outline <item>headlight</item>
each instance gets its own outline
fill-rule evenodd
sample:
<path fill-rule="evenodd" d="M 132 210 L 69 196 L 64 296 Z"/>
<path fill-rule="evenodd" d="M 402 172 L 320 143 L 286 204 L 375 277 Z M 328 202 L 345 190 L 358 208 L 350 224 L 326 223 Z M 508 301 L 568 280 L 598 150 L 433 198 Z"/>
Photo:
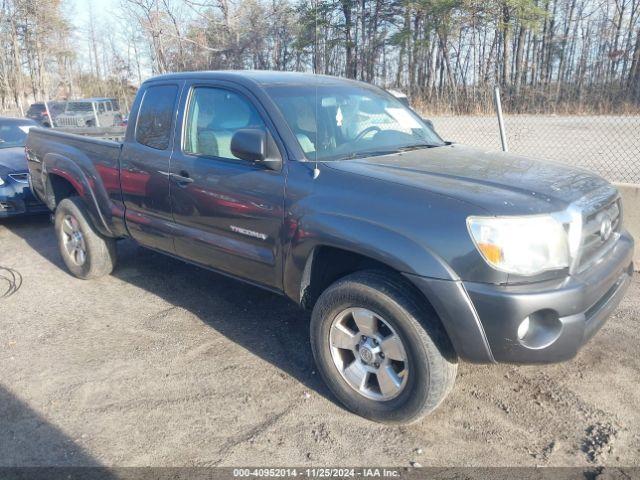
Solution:
<path fill-rule="evenodd" d="M 4 181 L 1 176 L 0 179 L 0 186 L 4 185 L 5 182 Z"/>
<path fill-rule="evenodd" d="M 534 275 L 545 271 L 569 267 L 571 262 L 568 233 L 561 221 L 549 215 L 537 215 L 518 217 L 469 217 L 467 221 L 468 229 L 476 247 L 488 264 L 498 270 L 508 273 L 523 275 Z"/>

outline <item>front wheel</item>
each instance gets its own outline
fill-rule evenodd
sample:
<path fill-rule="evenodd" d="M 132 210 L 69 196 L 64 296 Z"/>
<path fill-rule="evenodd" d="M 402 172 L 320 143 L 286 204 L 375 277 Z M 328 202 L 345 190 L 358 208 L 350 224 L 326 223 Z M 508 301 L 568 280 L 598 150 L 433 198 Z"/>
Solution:
<path fill-rule="evenodd" d="M 96 278 L 111 273 L 116 263 L 116 250 L 115 239 L 102 236 L 93 226 L 82 201 L 77 197 L 70 197 L 62 200 L 58 205 L 55 212 L 55 229 L 58 240 L 60 253 L 66 266 L 73 275 L 82 279 Z"/>
<path fill-rule="evenodd" d="M 451 390 L 455 381 L 457 366 L 457 360 L 449 341 L 434 313 L 424 306 L 420 298 L 399 279 L 379 272 L 358 272 L 336 282 L 321 295 L 314 308 L 311 323 L 311 345 L 318 368 L 329 388 L 348 409 L 366 418 L 383 423 L 407 424 L 418 420 L 435 409 Z"/>

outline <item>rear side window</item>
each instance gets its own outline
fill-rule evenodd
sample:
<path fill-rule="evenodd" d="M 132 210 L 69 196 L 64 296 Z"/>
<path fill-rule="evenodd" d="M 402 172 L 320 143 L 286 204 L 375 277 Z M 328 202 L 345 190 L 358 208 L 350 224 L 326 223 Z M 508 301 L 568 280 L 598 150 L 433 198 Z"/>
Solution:
<path fill-rule="evenodd" d="M 149 147 L 160 150 L 165 150 L 168 148 L 172 125 L 172 121 L 175 113 L 175 107 L 178 89 L 177 85 L 164 85 L 160 86 L 153 86 L 146 89 L 138 115 L 136 126 L 136 141 Z"/>

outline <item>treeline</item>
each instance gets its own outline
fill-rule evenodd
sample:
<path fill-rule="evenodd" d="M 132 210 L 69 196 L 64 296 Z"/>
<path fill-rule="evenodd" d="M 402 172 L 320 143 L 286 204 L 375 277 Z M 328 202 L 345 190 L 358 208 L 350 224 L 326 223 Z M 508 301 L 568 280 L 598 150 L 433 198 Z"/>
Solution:
<path fill-rule="evenodd" d="M 55 0 L 19 1 L 3 0 L 0 15 L 0 103 L 3 109 L 14 107 L 23 111 L 25 99 L 32 98 L 47 98 L 51 93 L 52 85 L 50 80 L 54 77 L 69 79 L 73 78 L 68 69 L 70 65 L 68 60 L 72 55 L 68 44 L 69 24 L 60 14 L 59 2 Z"/>
<path fill-rule="evenodd" d="M 148 75 L 172 71 L 212 69 L 249 69 L 303 70 L 355 78 L 403 90 L 428 110 L 479 113 L 490 111 L 493 85 L 501 86 L 505 108 L 515 112 L 637 112 L 640 108 L 640 0 L 313 0 L 121 0 L 118 10 L 105 19 L 90 15 L 85 29 L 74 31 L 65 15 L 63 0 L 4 0 L 0 32 L 4 43 L 1 86 L 2 105 L 19 102 L 21 97 L 46 98 L 88 89 L 125 97 Z M 70 47 L 69 38 L 77 38 L 85 47 L 81 53 Z"/>

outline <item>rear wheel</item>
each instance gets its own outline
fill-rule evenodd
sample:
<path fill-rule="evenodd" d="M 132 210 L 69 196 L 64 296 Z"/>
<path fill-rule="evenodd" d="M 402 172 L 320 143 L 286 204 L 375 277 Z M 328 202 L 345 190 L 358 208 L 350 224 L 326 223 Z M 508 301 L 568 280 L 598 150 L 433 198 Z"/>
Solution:
<path fill-rule="evenodd" d="M 311 340 L 313 352 L 320 372 L 330 389 L 345 406 L 359 415 L 379 422 L 404 424 L 416 421 L 432 411 L 439 405 L 453 387 L 457 369 L 457 360 L 449 341 L 434 313 L 425 307 L 417 296 L 399 279 L 377 272 L 358 272 L 333 284 L 323 293 L 314 307 L 311 326 Z"/>
<path fill-rule="evenodd" d="M 82 202 L 78 197 L 71 197 L 62 200 L 56 208 L 54 221 L 56 234 L 58 239 L 60 253 L 66 266 L 73 275 L 82 279 L 96 278 L 111 273 L 116 263 L 116 249 L 115 240 L 101 235 L 93 226 Z"/>

